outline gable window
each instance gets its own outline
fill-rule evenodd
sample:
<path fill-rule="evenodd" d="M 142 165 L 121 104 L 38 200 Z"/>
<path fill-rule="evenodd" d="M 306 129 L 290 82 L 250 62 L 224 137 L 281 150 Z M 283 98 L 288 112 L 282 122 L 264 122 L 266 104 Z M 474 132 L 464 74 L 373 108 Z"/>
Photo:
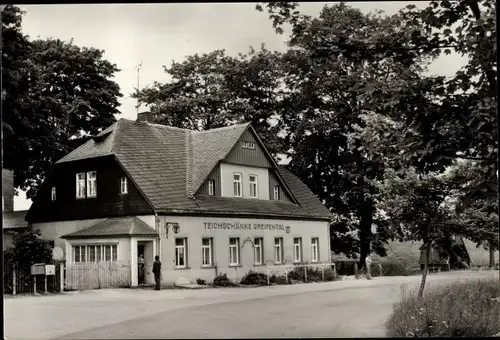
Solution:
<path fill-rule="evenodd" d="M 121 194 L 127 194 L 128 192 L 128 188 L 127 177 L 121 177 L 120 186 L 120 190 Z"/>
<path fill-rule="evenodd" d="M 257 196 L 258 198 L 258 193 L 257 176 L 255 175 L 250 175 L 249 177 L 250 193 L 250 197 L 256 198 Z"/>
<path fill-rule="evenodd" d="M 254 241 L 254 263 L 255 265 L 259 265 L 263 264 L 263 238 L 255 238 Z"/>
<path fill-rule="evenodd" d="M 96 172 L 94 171 L 90 172 L 87 172 L 87 197 L 96 197 Z"/>
<path fill-rule="evenodd" d="M 215 181 L 213 179 L 209 179 L 208 182 L 208 194 L 211 196 L 215 195 Z"/>
<path fill-rule="evenodd" d="M 78 173 L 76 176 L 76 198 L 85 198 L 85 173 Z"/>
<path fill-rule="evenodd" d="M 187 238 L 176 238 L 175 243 L 175 259 L 176 267 L 179 268 L 186 268 L 187 266 Z"/>
<path fill-rule="evenodd" d="M 242 197 L 242 178 L 241 173 L 234 173 L 233 176 L 233 196 L 236 197 Z"/>
<path fill-rule="evenodd" d="M 56 200 L 56 187 L 52 187 L 51 190 L 51 200 L 54 201 Z"/>
<path fill-rule="evenodd" d="M 212 246 L 213 242 L 213 238 L 203 238 L 202 241 L 202 266 L 208 267 L 213 265 L 213 248 Z"/>
<path fill-rule="evenodd" d="M 239 238 L 230 238 L 229 241 L 229 265 L 234 266 L 239 265 L 240 263 L 239 241 Z"/>
<path fill-rule="evenodd" d="M 319 238 L 312 238 L 311 241 L 311 262 L 318 262 L 319 260 Z"/>
<path fill-rule="evenodd" d="M 280 187 L 277 185 L 275 185 L 273 189 L 274 199 L 275 200 L 279 200 L 280 198 Z"/>
<path fill-rule="evenodd" d="M 294 244 L 293 261 L 297 263 L 302 262 L 302 239 L 300 238 L 294 238 Z"/>
<path fill-rule="evenodd" d="M 254 142 L 246 141 L 242 141 L 241 144 L 242 148 L 249 149 L 255 149 L 255 144 Z"/>
<path fill-rule="evenodd" d="M 279 237 L 275 238 L 275 243 L 274 247 L 275 251 L 275 256 L 274 256 L 276 265 L 277 264 L 279 264 L 283 263 L 283 238 Z"/>

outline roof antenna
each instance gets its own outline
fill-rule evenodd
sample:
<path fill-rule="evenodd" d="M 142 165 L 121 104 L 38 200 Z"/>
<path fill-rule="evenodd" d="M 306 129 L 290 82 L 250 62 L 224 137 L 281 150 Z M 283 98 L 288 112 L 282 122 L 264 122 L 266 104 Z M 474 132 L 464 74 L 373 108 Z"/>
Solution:
<path fill-rule="evenodd" d="M 142 59 L 139 65 L 135 67 L 137 70 L 137 91 L 139 91 L 139 89 L 140 69 L 142 66 Z M 136 107 L 137 115 L 139 112 L 140 104 L 139 99 L 137 99 L 137 103 Z"/>

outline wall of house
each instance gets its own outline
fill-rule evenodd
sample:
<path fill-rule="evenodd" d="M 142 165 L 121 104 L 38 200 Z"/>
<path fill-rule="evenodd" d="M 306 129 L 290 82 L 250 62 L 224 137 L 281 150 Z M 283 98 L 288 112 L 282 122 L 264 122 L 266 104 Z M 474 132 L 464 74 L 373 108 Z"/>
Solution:
<path fill-rule="evenodd" d="M 260 168 L 248 166 L 225 163 L 220 163 L 221 175 L 221 188 L 222 196 L 229 197 L 233 197 L 233 173 L 242 173 L 242 196 L 249 198 L 250 196 L 249 175 L 257 175 L 258 179 L 258 199 L 269 200 L 269 170 L 266 168 Z"/>
<path fill-rule="evenodd" d="M 54 171 L 44 183 L 27 215 L 27 220 L 32 223 L 36 222 L 61 221 L 119 216 L 152 213 L 152 209 L 144 197 L 134 185 L 130 178 L 128 178 L 128 194 L 120 194 L 120 179 L 127 175 L 113 157 L 101 157 L 99 158 L 58 164 L 54 167 Z M 96 171 L 97 197 L 76 199 L 76 173 Z M 56 189 L 56 201 L 51 201 L 51 189 L 54 185 Z"/>
<path fill-rule="evenodd" d="M 79 245 L 104 245 L 117 244 L 117 261 L 122 263 L 131 264 L 131 245 L 130 238 L 120 237 L 122 238 L 109 238 L 77 239 L 65 240 L 65 245 L 64 245 L 66 257 L 66 262 L 73 262 L 73 253 L 72 246 Z"/>
<path fill-rule="evenodd" d="M 207 177 L 207 178 L 200 187 L 197 192 L 196 195 L 208 195 L 209 193 L 209 189 L 208 181 L 210 180 L 214 180 L 214 196 L 221 196 L 221 180 L 220 165 L 217 165 Z"/>
<path fill-rule="evenodd" d="M 14 173 L 10 170 L 2 169 L 2 178 L 3 194 L 2 199 L 3 197 L 3 211 L 14 211 Z"/>
<path fill-rule="evenodd" d="M 257 167 L 264 167 L 271 168 L 272 164 L 269 160 L 264 150 L 260 146 L 257 141 L 250 129 L 247 129 L 242 135 L 239 140 L 234 146 L 225 159 L 225 161 L 229 163 L 238 164 Z M 242 141 L 250 142 L 255 144 L 255 149 L 242 148 Z"/>
<path fill-rule="evenodd" d="M 47 240 L 54 241 L 54 247 L 61 247 L 65 251 L 66 242 L 61 236 L 81 230 L 89 227 L 105 220 L 105 219 L 93 219 L 81 220 L 63 221 L 49 222 L 37 223 L 33 223 L 33 228 L 40 229 L 42 237 Z"/>
<path fill-rule="evenodd" d="M 182 277 L 194 283 L 198 277 L 210 283 L 217 274 L 224 273 L 232 280 L 239 281 L 249 270 L 260 271 L 265 271 L 265 266 L 254 265 L 254 249 L 251 240 L 256 237 L 262 237 L 264 241 L 264 263 L 268 265 L 274 265 L 274 237 L 283 237 L 284 264 L 293 264 L 293 239 L 301 236 L 303 248 L 303 262 L 311 262 L 311 237 L 319 237 L 319 263 L 330 263 L 330 253 L 328 222 L 319 221 L 295 221 L 263 219 L 227 218 L 172 216 L 162 216 L 160 224 L 161 228 L 161 255 L 163 284 L 173 284 Z M 188 268 L 177 269 L 175 265 L 175 238 L 183 238 L 187 238 L 188 248 Z M 213 249 L 214 267 L 208 268 L 201 268 L 201 246 L 203 237 L 213 237 Z M 240 237 L 240 266 L 229 267 L 229 237 Z M 236 223 L 248 225 L 247 230 L 234 230 L 219 228 L 215 229 L 210 227 L 207 223 Z M 175 235 L 171 229 L 166 236 L 164 226 L 166 221 L 179 223 L 180 229 L 179 233 Z M 281 225 L 284 229 L 272 230 L 259 230 L 258 224 L 274 224 Z M 276 272 L 283 272 L 285 269 L 272 269 Z M 286 227 L 290 227 L 288 231 Z"/>

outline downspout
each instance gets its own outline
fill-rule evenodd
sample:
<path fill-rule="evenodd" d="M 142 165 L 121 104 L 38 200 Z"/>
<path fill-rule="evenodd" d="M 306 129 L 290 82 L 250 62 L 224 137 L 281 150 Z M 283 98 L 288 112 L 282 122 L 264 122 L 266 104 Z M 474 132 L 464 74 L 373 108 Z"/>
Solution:
<path fill-rule="evenodd" d="M 157 253 L 161 262 L 162 257 L 161 252 L 161 222 L 159 219 L 157 212 L 155 210 L 155 224 L 157 224 L 158 239 L 157 244 Z"/>

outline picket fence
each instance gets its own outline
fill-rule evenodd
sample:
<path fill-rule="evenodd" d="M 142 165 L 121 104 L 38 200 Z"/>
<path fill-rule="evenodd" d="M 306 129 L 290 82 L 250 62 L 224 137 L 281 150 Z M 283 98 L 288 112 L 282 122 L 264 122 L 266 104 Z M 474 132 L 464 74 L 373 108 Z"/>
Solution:
<path fill-rule="evenodd" d="M 66 263 L 65 288 L 67 290 L 80 290 L 106 288 L 117 287 L 131 287 L 131 281 L 130 264 L 126 262 L 81 262 L 79 263 Z"/>
<path fill-rule="evenodd" d="M 6 261 L 3 268 L 3 280 L 4 294 L 22 294 L 43 293 L 56 293 L 62 291 L 64 287 L 63 281 L 64 275 L 64 264 L 60 262 L 52 262 L 55 266 L 55 275 L 48 276 L 40 275 L 35 278 L 31 273 L 31 266 L 28 265 L 16 266 L 12 262 Z"/>

